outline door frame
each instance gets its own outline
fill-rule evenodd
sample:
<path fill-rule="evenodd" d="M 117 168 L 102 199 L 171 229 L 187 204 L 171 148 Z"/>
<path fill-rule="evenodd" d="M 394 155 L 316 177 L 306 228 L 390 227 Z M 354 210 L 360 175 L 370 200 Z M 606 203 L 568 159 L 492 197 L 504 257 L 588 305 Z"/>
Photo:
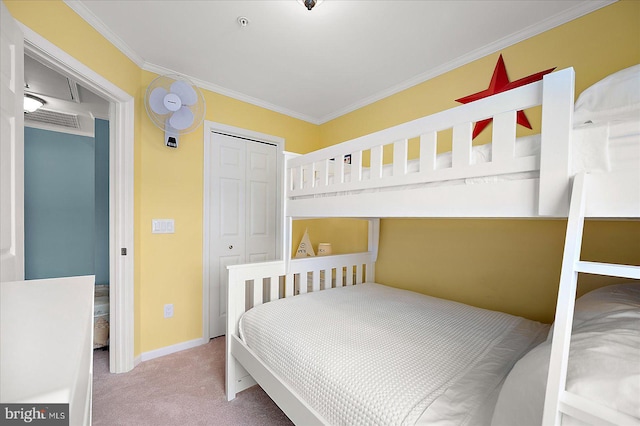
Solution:
<path fill-rule="evenodd" d="M 130 371 L 134 366 L 134 163 L 134 98 L 130 95 L 41 36 L 22 23 L 17 22 L 24 35 L 24 52 L 47 64 L 60 73 L 75 80 L 87 88 L 110 102 L 109 118 L 109 186 L 109 228 L 110 298 L 110 372 L 119 373 Z M 121 249 L 126 249 L 126 255 L 121 255 Z"/>
<path fill-rule="evenodd" d="M 203 292 L 202 307 L 202 338 L 204 343 L 209 341 L 210 298 L 209 284 L 211 269 L 209 263 L 210 249 L 210 222 L 212 214 L 209 207 L 210 199 L 210 176 L 211 134 L 214 132 L 245 139 L 276 145 L 276 252 L 278 257 L 282 260 L 284 245 L 283 241 L 284 229 L 284 154 L 285 138 L 266 134 L 210 121 L 205 121 L 203 137 L 204 153 L 203 184 L 203 273 L 202 288 Z"/>

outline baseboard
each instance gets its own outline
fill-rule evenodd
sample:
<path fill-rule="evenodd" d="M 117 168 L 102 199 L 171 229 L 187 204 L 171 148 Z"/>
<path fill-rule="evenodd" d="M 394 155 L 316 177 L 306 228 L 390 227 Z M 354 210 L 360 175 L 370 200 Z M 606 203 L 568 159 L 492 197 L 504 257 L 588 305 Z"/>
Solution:
<path fill-rule="evenodd" d="M 139 360 L 142 362 L 174 353 L 189 349 L 208 343 L 208 339 L 199 338 L 193 340 L 184 342 L 150 351 L 143 353 L 139 356 Z"/>

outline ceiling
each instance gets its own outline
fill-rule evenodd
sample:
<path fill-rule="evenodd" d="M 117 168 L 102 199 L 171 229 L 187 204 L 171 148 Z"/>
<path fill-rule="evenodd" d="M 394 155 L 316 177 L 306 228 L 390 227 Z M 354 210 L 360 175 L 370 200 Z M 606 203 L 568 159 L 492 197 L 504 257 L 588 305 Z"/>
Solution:
<path fill-rule="evenodd" d="M 142 68 L 161 74 L 177 73 L 187 77 L 201 87 L 317 124 L 322 123 L 576 18 L 611 3 L 611 0 L 466 0 L 326 0 L 310 11 L 295 0 L 249 0 L 183 1 L 116 0 L 104 1 L 66 0 L 67 4 Z M 248 20 L 246 27 L 239 23 L 240 16 Z"/>
<path fill-rule="evenodd" d="M 73 80 L 63 75 L 35 59 L 25 55 L 24 60 L 24 71 L 25 93 L 34 95 L 42 99 L 46 102 L 43 107 L 34 113 L 24 114 L 26 126 L 77 134 L 88 136 L 94 136 L 94 118 L 109 119 L 109 103 L 92 92 L 83 87 Z"/>

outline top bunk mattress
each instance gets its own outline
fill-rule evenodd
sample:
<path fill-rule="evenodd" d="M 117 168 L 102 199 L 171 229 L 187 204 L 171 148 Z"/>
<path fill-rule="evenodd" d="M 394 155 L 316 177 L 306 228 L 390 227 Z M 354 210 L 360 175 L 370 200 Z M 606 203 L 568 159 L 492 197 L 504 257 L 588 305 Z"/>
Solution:
<path fill-rule="evenodd" d="M 373 283 L 368 283 L 322 291 L 279 300 L 255 307 L 243 315 L 240 322 L 240 334 L 249 348 L 330 424 L 431 424 L 437 420 L 447 420 L 457 424 L 489 424 L 501 384 L 515 362 L 530 349 L 546 337 L 549 326 L 525 319 Z"/>

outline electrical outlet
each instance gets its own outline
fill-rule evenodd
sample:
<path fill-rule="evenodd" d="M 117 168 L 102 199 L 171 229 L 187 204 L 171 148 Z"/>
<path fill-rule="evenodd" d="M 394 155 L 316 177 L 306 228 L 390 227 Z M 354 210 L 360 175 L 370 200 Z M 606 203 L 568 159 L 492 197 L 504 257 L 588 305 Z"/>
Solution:
<path fill-rule="evenodd" d="M 174 312 L 174 308 L 173 304 L 165 304 L 164 307 L 164 318 L 168 318 L 173 317 Z"/>

